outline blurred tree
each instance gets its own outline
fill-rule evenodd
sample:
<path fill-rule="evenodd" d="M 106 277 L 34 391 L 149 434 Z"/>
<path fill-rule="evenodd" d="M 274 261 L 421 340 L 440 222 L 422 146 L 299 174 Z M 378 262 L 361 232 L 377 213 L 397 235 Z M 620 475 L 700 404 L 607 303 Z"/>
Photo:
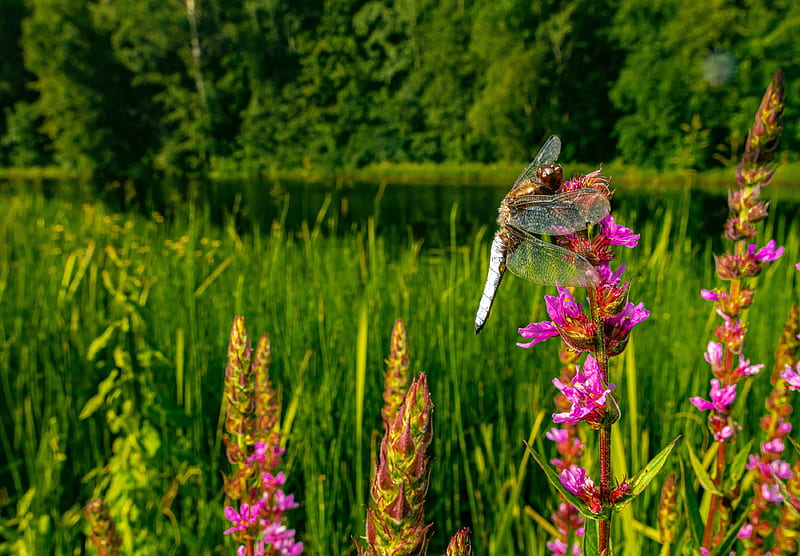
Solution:
<path fill-rule="evenodd" d="M 0 165 L 24 166 L 48 164 L 48 140 L 37 130 L 42 122 L 40 116 L 31 108 L 30 104 L 37 96 L 26 84 L 34 78 L 25 68 L 22 49 L 20 43 L 22 21 L 27 12 L 23 0 L 4 0 L 0 5 Z"/>
<path fill-rule="evenodd" d="M 757 107 L 764 87 L 777 68 L 794 66 L 800 50 L 794 37 L 800 24 L 800 12 L 795 2 L 773 1 L 757 1 L 744 3 L 722 0 L 700 3 L 681 0 L 663 0 L 656 3 L 642 0 L 629 0 L 621 3 L 614 18 L 613 34 L 625 52 L 623 68 L 611 94 L 616 107 L 625 114 L 615 125 L 620 153 L 628 162 L 661 166 L 689 166 L 703 169 L 711 164 L 714 151 L 725 144 L 741 144 L 732 136 L 748 128 L 750 116 Z M 696 144 L 710 147 L 689 158 L 685 156 L 687 133 L 695 135 L 699 132 L 698 125 L 704 126 L 707 139 Z"/>

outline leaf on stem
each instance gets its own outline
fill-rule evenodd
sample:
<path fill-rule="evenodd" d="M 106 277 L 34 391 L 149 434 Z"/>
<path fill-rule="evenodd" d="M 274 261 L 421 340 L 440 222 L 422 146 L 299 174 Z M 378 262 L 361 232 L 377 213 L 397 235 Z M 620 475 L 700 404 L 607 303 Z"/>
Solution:
<path fill-rule="evenodd" d="M 584 516 L 591 519 L 596 519 L 597 515 L 590 511 L 588 507 L 584 501 L 574 494 L 568 491 L 564 486 L 555 470 L 548 464 L 546 459 L 532 448 L 527 442 L 525 444 L 534 459 L 544 472 L 548 480 L 564 498 L 578 510 Z"/>
<path fill-rule="evenodd" d="M 629 494 L 615 504 L 613 509 L 620 511 L 645 489 L 650 482 L 654 479 L 666 462 L 668 457 L 681 437 L 679 436 L 663 449 L 630 480 L 631 489 Z"/>
<path fill-rule="evenodd" d="M 583 552 L 584 556 L 599 556 L 599 536 L 598 532 L 599 524 L 598 520 L 592 518 L 588 518 L 584 525 L 584 535 Z"/>
<path fill-rule="evenodd" d="M 733 487 L 737 486 L 743 475 L 753 443 L 753 439 L 751 439 L 735 456 L 728 467 L 729 483 Z"/>
<path fill-rule="evenodd" d="M 705 491 L 718 495 L 722 494 L 714 484 L 710 476 L 700 461 L 693 449 L 690 443 L 685 444 L 689 456 L 689 460 L 694 472 Z"/>

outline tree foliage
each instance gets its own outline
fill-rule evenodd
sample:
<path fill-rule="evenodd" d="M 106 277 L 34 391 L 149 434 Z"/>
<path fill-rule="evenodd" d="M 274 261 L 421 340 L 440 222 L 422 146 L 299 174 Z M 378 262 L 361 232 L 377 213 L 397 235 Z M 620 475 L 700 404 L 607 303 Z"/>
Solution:
<path fill-rule="evenodd" d="M 147 176 L 154 172 L 202 174 L 209 169 L 255 172 L 303 167 L 351 168 L 377 162 L 526 160 L 550 132 L 562 135 L 565 158 L 597 162 L 617 157 L 640 165 L 705 167 L 732 158 L 748 125 L 741 115 L 753 112 L 765 83 L 779 66 L 787 73 L 790 99 L 800 86 L 791 79 L 800 53 L 795 37 L 800 26 L 800 10 L 794 2 L 758 0 L 745 3 L 722 0 L 699 3 L 686 0 L 547 0 L 531 1 L 409 0 L 184 0 L 164 3 L 151 0 L 13 0 L 3 3 L 0 25 L 0 165 L 53 164 L 106 176 Z M 789 150 L 797 151 L 797 130 L 785 136 Z"/>

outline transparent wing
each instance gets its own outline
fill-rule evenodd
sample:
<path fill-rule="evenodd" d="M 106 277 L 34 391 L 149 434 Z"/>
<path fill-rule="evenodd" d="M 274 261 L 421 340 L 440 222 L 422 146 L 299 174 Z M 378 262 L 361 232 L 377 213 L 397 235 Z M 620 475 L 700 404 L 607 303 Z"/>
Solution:
<path fill-rule="evenodd" d="M 596 271 L 588 261 L 578 254 L 556 245 L 547 243 L 531 235 L 524 234 L 522 239 L 507 257 L 506 263 L 509 270 L 516 275 L 522 278 L 541 285 L 554 285 L 587 287 L 599 283 L 599 277 Z"/>
<path fill-rule="evenodd" d="M 597 222 L 609 214 L 610 206 L 608 198 L 595 190 L 586 188 L 586 189 L 573 190 L 555 195 L 526 195 L 518 197 L 511 202 L 510 218 L 513 225 L 519 229 L 534 233 L 540 233 L 552 235 L 561 235 L 585 229 L 588 224 Z"/>
<path fill-rule="evenodd" d="M 520 184 L 532 179 L 536 177 L 536 172 L 539 166 L 546 164 L 551 164 L 555 162 L 560 154 L 561 144 L 559 137 L 555 135 L 551 135 L 545 142 L 533 160 L 522 172 L 517 178 L 514 183 L 512 190 Z"/>

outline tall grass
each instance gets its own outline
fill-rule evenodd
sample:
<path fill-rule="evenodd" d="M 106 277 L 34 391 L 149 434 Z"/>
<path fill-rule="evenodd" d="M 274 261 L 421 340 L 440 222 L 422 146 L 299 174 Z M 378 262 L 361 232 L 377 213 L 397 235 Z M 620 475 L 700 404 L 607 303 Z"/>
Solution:
<path fill-rule="evenodd" d="M 293 522 L 309 554 L 353 554 L 352 536 L 363 535 L 369 460 L 380 423 L 382 372 L 394 319 L 402 317 L 407 328 L 412 372 L 426 371 L 435 408 L 434 458 L 426 516 L 434 525 L 431 553 L 443 552 L 450 534 L 465 525 L 472 526 L 475 554 L 543 554 L 548 533 L 536 518 L 551 513 L 557 501 L 537 469 L 529 463 L 522 440 L 532 439 L 538 450 L 549 453 L 540 433 L 542 415 L 553 411 L 551 381 L 559 367 L 555 345 L 527 351 L 515 347 L 516 328 L 544 317 L 543 288 L 509 276 L 504 281 L 485 332 L 474 337 L 472 324 L 485 271 L 491 223 L 470 238 L 457 234 L 458 206 L 452 206 L 450 245 L 430 250 L 412 236 L 396 244 L 376 234 L 374 218 L 345 232 L 336 229 L 336 215 L 322 210 L 317 219 L 292 231 L 278 219 L 268 231 L 236 229 L 234 214 L 225 227 L 214 226 L 207 210 L 194 203 L 177 204 L 167 220 L 161 215 L 112 214 L 102 203 L 78 205 L 28 192 L 0 195 L 0 455 L 0 554 L 73 554 L 85 543 L 82 508 L 93 496 L 105 496 L 131 554 L 215 554 L 224 552 L 221 471 L 227 467 L 221 443 L 221 402 L 228 332 L 234 315 L 245 315 L 249 331 L 269 331 L 273 356 L 270 374 L 283 399 L 288 488 L 301 503 Z M 681 198 L 648 207 L 648 218 L 635 224 L 643 240 L 628 263 L 636 296 L 653 312 L 611 374 L 626 373 L 628 388 L 620 403 L 628 423 L 615 443 L 630 470 L 638 469 L 678 433 L 701 445 L 706 425 L 691 409 L 687 397 L 704 389 L 703 354 L 713 317 L 698 300 L 700 288 L 712 283 L 711 241 L 690 236 L 690 191 Z M 754 362 L 772 363 L 770 353 L 796 289 L 793 263 L 800 258 L 797 223 L 783 217 L 764 233 L 786 245 L 787 255 L 760 277 L 763 295 L 756 300 L 748 349 Z M 631 520 L 617 520 L 625 535 L 615 534 L 629 553 L 656 554 L 658 545 L 648 540 L 636 523 L 653 523 L 658 496 L 655 488 L 632 505 Z M 751 389 L 750 413 L 739 418 L 747 434 L 756 434 L 766 383 Z M 643 218 L 624 207 L 614 215 L 621 224 Z"/>

